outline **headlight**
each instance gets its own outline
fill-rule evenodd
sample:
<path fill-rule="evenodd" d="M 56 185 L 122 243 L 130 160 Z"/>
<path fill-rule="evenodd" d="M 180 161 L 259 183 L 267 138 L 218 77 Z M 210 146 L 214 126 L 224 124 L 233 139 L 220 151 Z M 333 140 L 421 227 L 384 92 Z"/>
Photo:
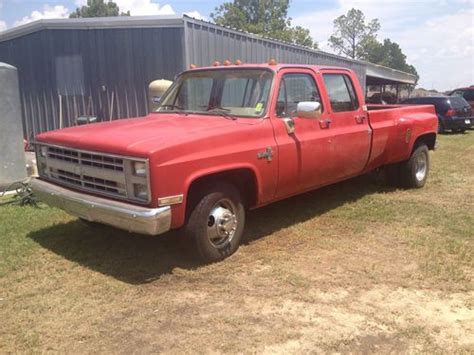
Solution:
<path fill-rule="evenodd" d="M 133 188 L 135 197 L 138 199 L 146 201 L 148 200 L 148 189 L 147 185 L 139 184 L 133 184 Z"/>
<path fill-rule="evenodd" d="M 133 174 L 136 176 L 142 177 L 146 177 L 147 175 L 147 166 L 145 162 L 133 162 Z"/>

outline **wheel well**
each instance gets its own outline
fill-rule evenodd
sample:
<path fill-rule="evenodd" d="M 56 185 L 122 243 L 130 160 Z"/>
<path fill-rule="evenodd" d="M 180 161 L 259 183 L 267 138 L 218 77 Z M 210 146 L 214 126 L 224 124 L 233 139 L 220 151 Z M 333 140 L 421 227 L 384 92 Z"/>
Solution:
<path fill-rule="evenodd" d="M 436 134 L 434 133 L 430 133 L 419 136 L 414 143 L 413 150 L 414 150 L 419 146 L 422 144 L 426 144 L 429 150 L 433 150 L 435 149 L 436 139 Z"/>
<path fill-rule="evenodd" d="M 226 182 L 231 184 L 238 188 L 242 195 L 246 206 L 248 208 L 255 206 L 257 202 L 258 189 L 257 186 L 257 180 L 254 172 L 250 169 L 242 168 L 244 169 L 236 169 L 212 174 L 200 177 L 193 181 L 188 189 L 186 209 L 186 216 L 200 200 L 202 191 L 208 188 L 218 182 Z"/>

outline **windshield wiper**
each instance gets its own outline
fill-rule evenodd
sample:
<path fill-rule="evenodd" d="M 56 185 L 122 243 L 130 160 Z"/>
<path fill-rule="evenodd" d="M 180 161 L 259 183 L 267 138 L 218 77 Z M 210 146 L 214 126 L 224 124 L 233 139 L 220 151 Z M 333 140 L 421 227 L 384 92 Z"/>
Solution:
<path fill-rule="evenodd" d="M 237 118 L 233 115 L 230 112 L 230 110 L 222 107 L 211 107 L 207 109 L 206 112 L 217 114 L 227 119 L 236 120 Z"/>

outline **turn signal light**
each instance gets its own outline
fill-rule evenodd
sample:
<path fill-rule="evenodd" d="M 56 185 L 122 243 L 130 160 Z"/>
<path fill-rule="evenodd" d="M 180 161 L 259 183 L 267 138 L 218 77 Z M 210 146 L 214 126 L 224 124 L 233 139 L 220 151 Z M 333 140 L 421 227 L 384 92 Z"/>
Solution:
<path fill-rule="evenodd" d="M 170 196 L 166 197 L 158 198 L 158 204 L 161 208 L 161 206 L 166 206 L 178 204 L 183 202 L 183 196 L 182 194 L 180 195 Z"/>

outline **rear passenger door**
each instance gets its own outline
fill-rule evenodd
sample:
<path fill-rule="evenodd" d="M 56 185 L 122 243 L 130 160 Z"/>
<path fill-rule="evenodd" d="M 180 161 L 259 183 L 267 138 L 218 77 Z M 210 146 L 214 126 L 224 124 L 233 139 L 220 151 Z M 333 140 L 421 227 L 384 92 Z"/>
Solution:
<path fill-rule="evenodd" d="M 353 77 L 347 72 L 335 71 L 327 70 L 322 72 L 326 93 L 330 103 L 328 108 L 330 119 L 330 129 L 332 134 L 331 155 L 333 162 L 333 170 L 334 178 L 338 180 L 356 175 L 362 172 L 365 167 L 369 157 L 371 140 L 371 130 L 369 126 L 367 112 L 363 110 L 360 98 L 362 94 L 360 87 Z"/>

